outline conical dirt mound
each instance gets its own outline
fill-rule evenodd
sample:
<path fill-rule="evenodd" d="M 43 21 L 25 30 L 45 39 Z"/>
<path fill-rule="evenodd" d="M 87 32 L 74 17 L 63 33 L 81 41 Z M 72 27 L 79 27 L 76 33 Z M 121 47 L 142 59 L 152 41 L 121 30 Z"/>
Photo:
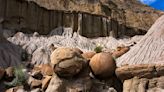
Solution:
<path fill-rule="evenodd" d="M 153 64 L 151 63 L 160 64 L 164 64 L 164 15 L 162 16 L 158 19 L 157 20 L 149 30 L 147 34 L 133 47 L 132 46 L 131 50 L 119 58 L 118 58 L 117 62 L 117 66 L 125 65 L 126 64 L 130 65 L 141 64 Z"/>

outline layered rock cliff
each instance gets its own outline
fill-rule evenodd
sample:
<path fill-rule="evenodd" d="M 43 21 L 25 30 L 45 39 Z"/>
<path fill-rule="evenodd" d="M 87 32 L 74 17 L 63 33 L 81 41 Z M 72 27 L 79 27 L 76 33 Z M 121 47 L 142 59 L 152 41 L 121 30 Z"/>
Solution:
<path fill-rule="evenodd" d="M 145 34 L 146 32 L 157 18 L 162 14 L 161 12 L 157 11 L 146 6 L 141 4 L 136 0 L 131 1 L 127 0 L 68 0 L 15 0 L 0 0 L 0 17 L 2 21 L 1 23 L 3 28 L 6 29 L 14 29 L 12 30 L 27 32 L 27 33 L 36 31 L 42 34 L 46 34 L 50 32 L 52 30 L 58 27 L 71 27 L 75 33 L 76 32 L 77 32 L 82 35 L 88 37 L 111 36 L 118 37 L 122 35 L 126 35 L 131 36 L 138 34 Z"/>

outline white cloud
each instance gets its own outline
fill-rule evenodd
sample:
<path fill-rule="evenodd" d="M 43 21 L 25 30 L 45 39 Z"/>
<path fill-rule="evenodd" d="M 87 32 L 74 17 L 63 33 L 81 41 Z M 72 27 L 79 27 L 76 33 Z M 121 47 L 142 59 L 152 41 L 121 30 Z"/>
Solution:
<path fill-rule="evenodd" d="M 150 5 L 151 4 L 155 2 L 157 0 L 140 0 L 142 3 Z"/>

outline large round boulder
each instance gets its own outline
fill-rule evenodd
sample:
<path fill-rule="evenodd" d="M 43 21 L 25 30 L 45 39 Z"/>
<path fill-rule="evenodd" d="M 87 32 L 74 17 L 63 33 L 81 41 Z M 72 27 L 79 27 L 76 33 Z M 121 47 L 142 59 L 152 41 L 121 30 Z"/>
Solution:
<path fill-rule="evenodd" d="M 116 64 L 115 61 L 110 53 L 102 52 L 103 53 L 99 53 L 93 56 L 91 59 L 89 64 L 91 68 L 93 74 L 98 78 L 106 78 L 111 77 L 114 73 L 116 68 Z"/>
<path fill-rule="evenodd" d="M 81 54 L 74 49 L 68 48 L 57 48 L 51 55 L 51 62 L 53 66 L 55 73 L 62 77 L 70 77 L 75 75 L 79 73 L 83 67 L 83 65 L 86 61 L 81 55 Z"/>

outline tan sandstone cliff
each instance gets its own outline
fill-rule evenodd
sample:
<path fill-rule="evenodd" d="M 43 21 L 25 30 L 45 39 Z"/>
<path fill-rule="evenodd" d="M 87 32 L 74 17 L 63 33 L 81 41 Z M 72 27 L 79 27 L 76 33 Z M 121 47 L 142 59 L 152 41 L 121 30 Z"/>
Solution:
<path fill-rule="evenodd" d="M 150 27 L 154 22 L 162 13 L 142 4 L 136 0 L 82 0 L 0 0 L 0 18 L 3 19 L 2 26 L 3 28 L 12 29 L 17 30 L 15 31 L 32 32 L 37 31 L 42 34 L 46 34 L 50 32 L 52 30 L 56 28 L 61 26 L 64 27 L 70 27 L 76 32 L 77 32 L 82 35 L 87 37 L 110 36 L 118 37 L 122 35 L 127 35 L 132 36 L 136 34 L 145 34 Z"/>

